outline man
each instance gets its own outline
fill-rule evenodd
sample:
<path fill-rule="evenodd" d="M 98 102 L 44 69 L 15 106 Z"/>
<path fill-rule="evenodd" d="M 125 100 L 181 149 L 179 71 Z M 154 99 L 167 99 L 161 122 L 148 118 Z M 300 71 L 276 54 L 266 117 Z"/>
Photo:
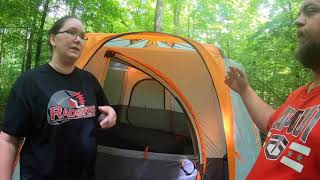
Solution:
<path fill-rule="evenodd" d="M 300 11 L 295 23 L 297 28 L 297 47 L 295 53 L 297 58 L 301 62 L 303 66 L 312 70 L 314 74 L 313 81 L 291 93 L 285 103 L 276 110 L 262 100 L 253 90 L 249 85 L 245 74 L 238 69 L 233 67 L 227 72 L 226 83 L 232 89 L 239 93 L 243 100 L 253 120 L 260 130 L 267 133 L 267 138 L 258 158 L 247 178 L 248 179 L 314 179 L 320 178 L 319 164 L 320 166 L 320 123 L 318 123 L 320 116 L 320 20 L 320 0 L 303 0 Z"/>

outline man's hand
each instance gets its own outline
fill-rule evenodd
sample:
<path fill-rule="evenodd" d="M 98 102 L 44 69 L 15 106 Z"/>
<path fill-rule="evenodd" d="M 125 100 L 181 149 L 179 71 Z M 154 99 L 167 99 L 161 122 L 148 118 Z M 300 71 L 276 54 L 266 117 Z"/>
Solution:
<path fill-rule="evenodd" d="M 225 79 L 225 82 L 231 89 L 235 91 L 240 95 L 241 95 L 247 91 L 249 86 L 248 80 L 247 77 L 244 72 L 239 69 L 235 67 L 229 67 L 229 71 L 228 69 Z"/>
<path fill-rule="evenodd" d="M 249 85 L 248 80 L 244 72 L 239 69 L 235 67 L 230 67 L 225 79 L 225 83 L 233 90 L 237 92 L 241 97 L 252 119 L 257 126 L 260 130 L 266 133 L 268 132 L 268 128 L 267 128 L 269 120 L 271 116 L 275 111 L 272 107 L 262 100 Z"/>
<path fill-rule="evenodd" d="M 110 106 L 98 106 L 99 111 L 103 113 L 98 117 L 98 119 L 100 123 L 101 128 L 109 128 L 115 125 L 116 123 L 116 113 L 112 107 Z"/>

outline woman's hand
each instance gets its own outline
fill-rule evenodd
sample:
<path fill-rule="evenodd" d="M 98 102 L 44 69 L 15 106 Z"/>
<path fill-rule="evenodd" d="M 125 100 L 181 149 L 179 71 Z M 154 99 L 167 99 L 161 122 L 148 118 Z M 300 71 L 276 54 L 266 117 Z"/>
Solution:
<path fill-rule="evenodd" d="M 117 118 L 115 110 L 110 106 L 98 106 L 99 111 L 102 113 L 98 118 L 98 119 L 100 123 L 101 128 L 110 128 L 116 124 L 116 118 Z"/>

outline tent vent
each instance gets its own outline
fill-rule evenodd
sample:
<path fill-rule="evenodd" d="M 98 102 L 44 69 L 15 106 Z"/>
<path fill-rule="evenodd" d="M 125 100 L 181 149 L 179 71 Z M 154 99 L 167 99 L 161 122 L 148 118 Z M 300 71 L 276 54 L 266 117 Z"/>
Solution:
<path fill-rule="evenodd" d="M 106 58 L 114 57 L 115 55 L 116 54 L 112 51 L 106 51 L 105 55 L 103 56 Z"/>

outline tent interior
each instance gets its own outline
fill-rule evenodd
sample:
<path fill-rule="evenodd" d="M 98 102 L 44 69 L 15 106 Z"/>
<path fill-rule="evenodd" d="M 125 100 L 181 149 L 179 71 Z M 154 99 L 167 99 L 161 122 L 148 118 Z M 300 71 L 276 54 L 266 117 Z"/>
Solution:
<path fill-rule="evenodd" d="M 158 82 L 139 70 L 120 63 L 117 59 L 110 62 L 104 89 L 110 103 L 114 107 L 117 114 L 117 124 L 109 130 L 102 130 L 97 133 L 97 142 L 99 146 L 97 162 L 97 179 L 105 179 L 112 178 L 116 175 L 118 179 L 176 179 L 183 176 L 190 177 L 187 179 L 195 179 L 196 173 L 192 160 L 196 160 L 195 149 L 193 145 L 192 133 L 187 115 L 186 115 L 178 102 L 169 91 Z M 177 174 L 177 168 L 180 167 L 182 162 L 186 163 L 188 169 L 187 173 L 182 174 Z M 128 104 L 121 103 L 125 98 L 125 94 L 129 96 Z M 166 104 L 170 105 L 171 109 L 166 109 Z M 158 169 L 152 174 L 150 169 Z M 112 167 L 106 167 L 106 161 Z M 131 85 L 131 89 L 125 88 Z M 145 165 L 148 161 L 148 166 Z M 109 168 L 113 169 L 111 172 Z"/>
<path fill-rule="evenodd" d="M 119 63 L 119 60 L 111 60 L 110 63 L 104 89 L 110 103 L 114 108 L 117 113 L 118 122 L 116 126 L 106 131 L 99 132 L 98 136 L 98 142 L 102 145 L 115 147 L 125 149 L 144 151 L 147 147 L 150 152 L 166 153 L 173 154 L 194 154 L 194 149 L 192 141 L 191 134 L 188 122 L 190 122 L 178 102 L 170 92 L 158 82 L 139 70 L 124 64 Z M 125 95 L 129 95 L 128 105 L 121 103 Z M 128 82 L 132 83 L 132 89 L 127 89 Z M 172 109 L 166 108 L 165 104 L 171 104 Z M 108 137 L 108 142 L 104 139 Z M 127 83 L 123 83 L 125 80 Z M 137 81 L 134 83 L 131 81 Z"/>

